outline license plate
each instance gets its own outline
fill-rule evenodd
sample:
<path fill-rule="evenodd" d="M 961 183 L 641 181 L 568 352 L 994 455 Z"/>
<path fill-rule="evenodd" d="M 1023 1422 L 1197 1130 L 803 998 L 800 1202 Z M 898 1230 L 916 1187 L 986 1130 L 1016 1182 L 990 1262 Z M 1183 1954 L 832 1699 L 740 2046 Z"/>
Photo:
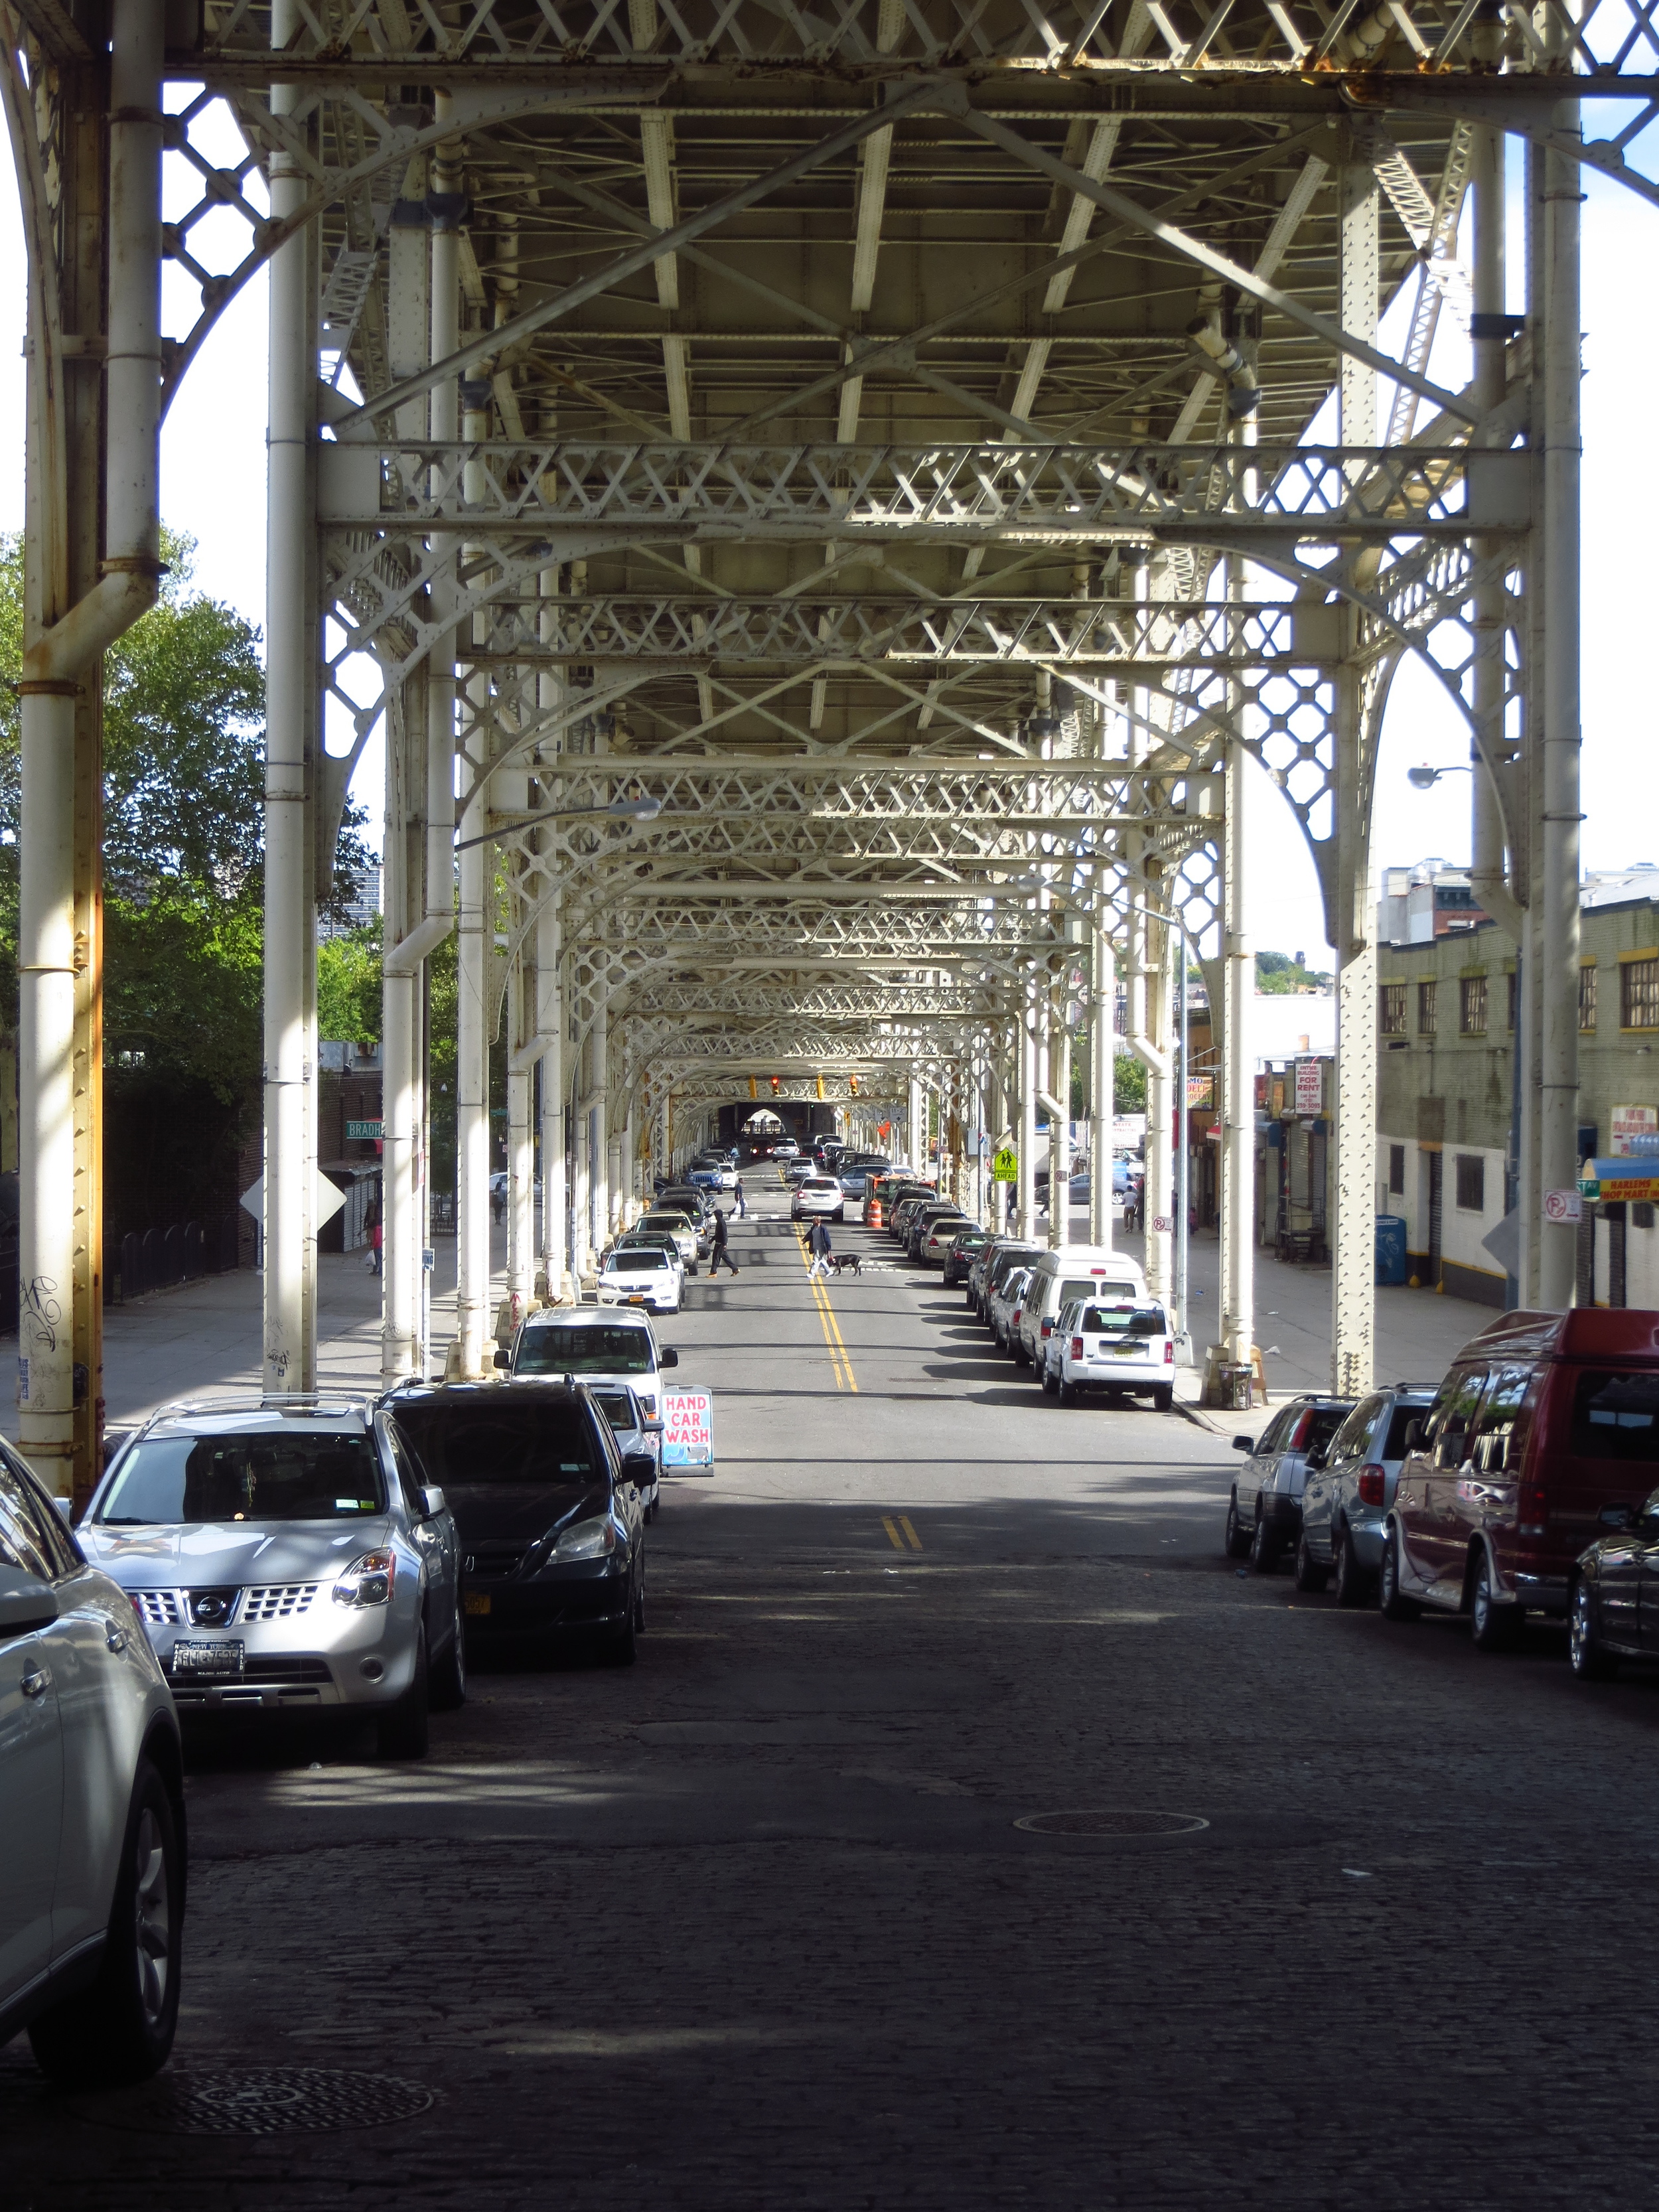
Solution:
<path fill-rule="evenodd" d="M 490 1595 L 483 1593 L 467 1592 L 465 1597 L 465 1609 L 467 1614 L 477 1616 L 489 1615 L 492 1608 L 492 1600 Z"/>
<path fill-rule="evenodd" d="M 240 1676 L 245 1669 L 246 1645 L 242 1640 L 175 1640 L 170 1656 L 170 1671 L 174 1674 L 198 1676 Z"/>
<path fill-rule="evenodd" d="M 1096 1356 L 1105 1358 L 1144 1358 L 1146 1348 L 1142 1343 L 1129 1342 L 1103 1350 Z"/>
<path fill-rule="evenodd" d="M 633 1293 L 629 1295 L 626 1302 L 636 1304 L 644 1304 L 649 1303 L 644 1294 L 639 1293 Z"/>

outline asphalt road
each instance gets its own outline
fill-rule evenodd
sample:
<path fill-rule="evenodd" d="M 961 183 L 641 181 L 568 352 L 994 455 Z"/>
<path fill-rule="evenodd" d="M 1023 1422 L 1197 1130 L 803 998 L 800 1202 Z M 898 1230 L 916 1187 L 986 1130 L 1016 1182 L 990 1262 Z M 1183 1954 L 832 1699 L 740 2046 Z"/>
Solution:
<path fill-rule="evenodd" d="M 1483 1657 L 1453 1623 L 1398 1627 L 1235 1570 L 1218 1544 L 1233 1453 L 1180 1416 L 1046 1401 L 884 1237 L 848 1226 L 836 1242 L 877 1262 L 815 1299 L 780 1198 L 765 1194 L 732 1240 L 740 1275 L 694 1284 L 692 1310 L 662 1332 L 716 1395 L 717 1472 L 672 1479 L 649 1544 L 648 1633 L 634 1669 L 522 1662 L 477 1671 L 469 1708 L 439 1721 L 423 1766 L 374 1765 L 360 1742 L 307 1735 L 253 1753 L 200 1751 L 190 1782 L 193 1862 L 185 2009 L 170 2080 L 119 2097 L 52 2100 L 19 2043 L 0 2056 L 7 2203 L 19 2207 L 819 2207 L 1614 2206 L 1647 2201 L 1656 2143 L 1644 2074 L 1659 2012 L 1644 1939 L 1659 1831 L 1659 1674 L 1587 1690 L 1570 1680 L 1559 1635 L 1538 1628 L 1514 1657 Z M 403 2082 L 414 2116 L 325 2131 L 189 2133 L 264 2068 L 325 2069 L 270 2085 L 301 2118 Z"/>

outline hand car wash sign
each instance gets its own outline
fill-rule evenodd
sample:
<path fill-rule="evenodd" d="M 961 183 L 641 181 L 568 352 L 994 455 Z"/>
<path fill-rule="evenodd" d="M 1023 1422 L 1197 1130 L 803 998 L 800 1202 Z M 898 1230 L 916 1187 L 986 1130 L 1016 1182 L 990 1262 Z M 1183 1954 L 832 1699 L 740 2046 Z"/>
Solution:
<path fill-rule="evenodd" d="M 665 1392 L 661 1460 L 664 1466 L 714 1466 L 712 1434 L 712 1392 L 697 1389 L 671 1389 Z"/>

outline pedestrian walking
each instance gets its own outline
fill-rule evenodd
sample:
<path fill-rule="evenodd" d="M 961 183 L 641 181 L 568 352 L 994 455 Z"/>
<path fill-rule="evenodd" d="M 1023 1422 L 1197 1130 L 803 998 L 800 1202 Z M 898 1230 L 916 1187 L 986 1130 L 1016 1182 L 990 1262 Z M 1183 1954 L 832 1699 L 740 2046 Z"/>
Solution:
<path fill-rule="evenodd" d="M 716 1274 L 722 1260 L 726 1262 L 732 1276 L 737 1276 L 739 1271 L 728 1249 L 728 1218 L 725 1212 L 717 1208 L 714 1214 L 710 1273 L 711 1279 Z"/>
<path fill-rule="evenodd" d="M 368 1230 L 371 1255 L 369 1265 L 373 1273 L 379 1277 L 382 1272 L 383 1231 L 381 1210 L 378 1200 L 370 1200 L 365 1216 L 365 1224 Z"/>
<path fill-rule="evenodd" d="M 832 1243 L 828 1223 L 820 1217 L 813 1224 L 808 1237 L 808 1245 L 813 1255 L 809 1268 L 809 1277 L 828 1274 Z"/>
<path fill-rule="evenodd" d="M 746 1218 L 746 1212 L 744 1186 L 740 1176 L 734 1181 L 734 1196 L 737 1216 L 740 1218 Z"/>

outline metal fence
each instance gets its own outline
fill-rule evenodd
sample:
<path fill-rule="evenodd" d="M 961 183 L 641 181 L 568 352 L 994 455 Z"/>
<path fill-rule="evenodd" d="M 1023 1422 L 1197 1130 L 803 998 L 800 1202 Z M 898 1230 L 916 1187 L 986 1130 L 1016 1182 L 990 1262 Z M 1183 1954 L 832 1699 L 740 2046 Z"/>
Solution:
<path fill-rule="evenodd" d="M 224 1215 L 127 1234 L 108 1249 L 105 1271 L 105 1304 L 125 1303 L 152 1291 L 215 1274 L 234 1271 L 239 1264 L 239 1218 L 234 1211 Z"/>

